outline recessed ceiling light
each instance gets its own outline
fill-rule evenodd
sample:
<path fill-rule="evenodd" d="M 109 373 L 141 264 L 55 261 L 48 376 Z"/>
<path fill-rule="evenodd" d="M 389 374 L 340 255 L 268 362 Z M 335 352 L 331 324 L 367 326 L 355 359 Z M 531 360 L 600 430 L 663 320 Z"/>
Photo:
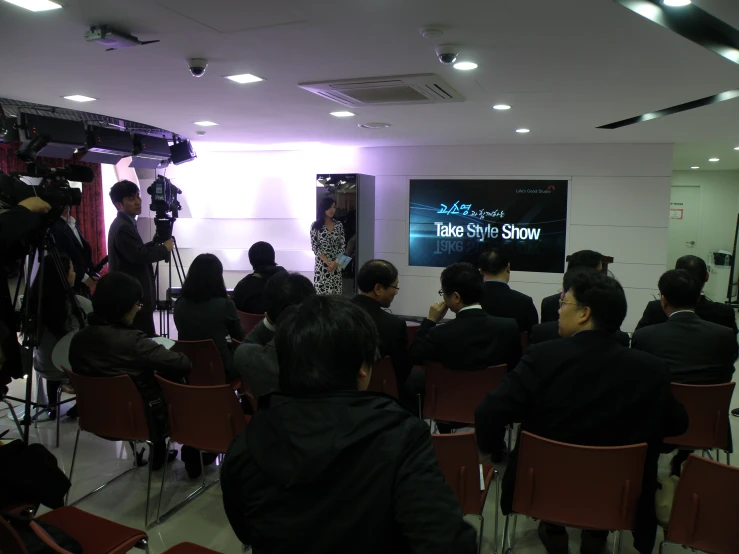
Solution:
<path fill-rule="evenodd" d="M 691 166 L 691 169 L 699 169 L 699 166 Z"/>
<path fill-rule="evenodd" d="M 90 97 L 89 97 L 82 95 L 69 95 L 71 96 L 66 96 L 62 98 L 72 101 L 79 102 L 87 102 L 94 101 L 97 99 Z"/>
<path fill-rule="evenodd" d="M 345 111 L 339 111 L 335 112 L 331 112 L 330 115 L 337 117 L 351 117 L 355 115 L 353 112 Z"/>
<path fill-rule="evenodd" d="M 476 69 L 478 66 L 476 63 L 472 62 L 457 62 L 452 66 L 456 69 L 465 71 L 470 70 Z"/>
<path fill-rule="evenodd" d="M 512 109 L 511 108 L 511 106 L 506 104 L 497 104 L 491 107 L 495 110 L 503 111 Z"/>
<path fill-rule="evenodd" d="M 691 0 L 663 0 L 663 4 L 667 6 L 674 7 L 681 7 L 686 6 L 691 4 Z"/>
<path fill-rule="evenodd" d="M 252 83 L 256 82 L 263 81 L 263 79 L 257 76 L 248 73 L 246 74 L 241 74 L 237 75 L 227 76 L 225 78 L 233 81 L 240 84 Z"/>
<path fill-rule="evenodd" d="M 4 0 L 7 2 L 18 6 L 34 12 L 47 11 L 63 8 L 61 5 L 49 0 Z"/>
<path fill-rule="evenodd" d="M 530 129 L 525 128 L 521 128 L 516 130 L 516 132 L 520 134 L 525 134 L 530 132 Z"/>
<path fill-rule="evenodd" d="M 392 125 L 386 123 L 376 122 L 370 122 L 366 123 L 358 124 L 358 127 L 368 129 L 379 129 L 388 128 Z"/>
<path fill-rule="evenodd" d="M 712 162 L 717 162 L 721 160 L 718 158 L 711 158 L 707 161 Z"/>
<path fill-rule="evenodd" d="M 193 123 L 198 126 L 207 127 L 220 125 L 218 123 L 205 120 L 207 121 L 199 121 Z"/>

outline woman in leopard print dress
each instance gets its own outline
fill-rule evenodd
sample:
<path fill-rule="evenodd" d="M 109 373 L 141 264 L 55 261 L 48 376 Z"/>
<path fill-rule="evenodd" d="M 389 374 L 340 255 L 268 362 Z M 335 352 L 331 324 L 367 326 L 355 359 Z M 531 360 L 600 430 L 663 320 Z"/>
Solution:
<path fill-rule="evenodd" d="M 314 285 L 318 295 L 342 294 L 343 287 L 342 282 L 342 271 L 336 260 L 339 254 L 343 254 L 345 249 L 345 237 L 343 227 L 341 223 L 333 219 L 336 209 L 335 201 L 329 197 L 325 197 L 319 203 L 317 213 L 317 220 L 311 225 L 311 243 L 313 251 L 316 256 L 315 262 Z"/>

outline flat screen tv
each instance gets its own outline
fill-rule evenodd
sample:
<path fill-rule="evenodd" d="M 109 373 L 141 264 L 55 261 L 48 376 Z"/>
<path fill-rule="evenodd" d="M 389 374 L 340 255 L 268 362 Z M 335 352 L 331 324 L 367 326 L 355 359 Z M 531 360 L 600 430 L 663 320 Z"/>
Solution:
<path fill-rule="evenodd" d="M 562 273 L 565 267 L 568 188 L 568 180 L 433 179 L 411 179 L 410 186 L 409 266 L 444 267 L 463 260 L 475 264 L 483 251 L 497 247 L 505 248 L 510 256 L 512 271 Z"/>

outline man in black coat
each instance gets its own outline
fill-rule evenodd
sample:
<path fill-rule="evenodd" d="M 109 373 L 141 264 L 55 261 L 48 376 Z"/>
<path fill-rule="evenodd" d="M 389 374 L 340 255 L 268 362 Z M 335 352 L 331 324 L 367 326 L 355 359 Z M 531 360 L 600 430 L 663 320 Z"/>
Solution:
<path fill-rule="evenodd" d="M 598 271 L 602 271 L 602 255 L 598 252 L 590 250 L 582 250 L 572 254 L 568 263 L 567 270 L 582 268 L 594 269 Z M 541 322 L 543 323 L 558 320 L 559 302 L 563 294 L 559 293 L 543 298 L 541 305 Z"/>
<path fill-rule="evenodd" d="M 271 244 L 263 241 L 253 243 L 248 252 L 249 261 L 253 268 L 253 272 L 239 281 L 234 290 L 232 296 L 233 301 L 239 311 L 251 314 L 264 314 L 266 310 L 264 291 L 268 280 L 277 273 L 287 271 L 275 263 L 275 251 Z"/>
<path fill-rule="evenodd" d="M 520 332 L 530 333 L 533 326 L 539 323 L 538 313 L 531 297 L 512 289 L 509 285 L 511 270 L 510 260 L 506 252 L 502 249 L 495 249 L 481 254 L 479 261 L 479 267 L 484 279 L 484 293 L 481 302 L 482 309 L 493 316 L 516 319 Z"/>
<path fill-rule="evenodd" d="M 422 323 L 410 349 L 410 360 L 413 365 L 421 365 L 427 362 L 438 362 L 451 370 L 478 370 L 505 363 L 509 369 L 515 367 L 522 353 L 518 325 L 514 319 L 490 316 L 480 305 L 483 293 L 482 277 L 477 269 L 470 263 L 457 263 L 446 268 L 441 275 L 441 291 L 442 301 L 431 306 L 428 317 Z M 442 325 L 437 325 L 450 310 L 456 314 L 456 318 Z"/>
<path fill-rule="evenodd" d="M 91 247 L 87 240 L 83 237 L 76 220 L 71 214 L 70 206 L 66 206 L 58 220 L 54 222 L 50 230 L 55 240 L 56 245 L 59 251 L 69 256 L 76 274 L 76 278 L 74 288 L 77 293 L 89 297 L 89 290 L 94 289 L 97 278 L 91 275 L 94 265 Z"/>
<path fill-rule="evenodd" d="M 142 308 L 137 314 L 132 325 L 152 337 L 156 335 L 153 316 L 157 299 L 152 263 L 167 260 L 174 246 L 174 242 L 171 238 L 163 243 L 156 245 L 152 242 L 144 243 L 139 234 L 136 225 L 136 217 L 141 214 L 141 199 L 138 186 L 130 181 L 125 180 L 117 183 L 111 188 L 110 198 L 118 210 L 117 216 L 110 226 L 108 236 L 109 271 L 120 271 L 129 275 L 139 281 L 143 290 Z"/>
<path fill-rule="evenodd" d="M 261 398 L 259 408 L 243 433 L 232 442 L 223 464 L 221 482 L 225 512 L 234 531 L 242 543 L 252 545 L 254 552 L 320 554 L 330 552 L 360 554 L 390 553 L 405 554 L 477 553 L 476 533 L 463 519 L 459 504 L 445 480 L 435 455 L 427 425 L 384 394 L 366 392 L 378 345 L 377 332 L 370 316 L 355 303 L 340 296 L 313 296 L 283 315 L 274 338 L 280 370 L 280 391 Z"/>
<path fill-rule="evenodd" d="M 533 326 L 529 343 L 531 345 L 562 338 L 559 334 L 559 326 L 558 321 L 551 321 Z M 625 332 L 617 329 L 612 336 L 615 341 L 622 346 L 628 348 L 630 344 L 630 336 Z"/>
<path fill-rule="evenodd" d="M 567 338 L 531 346 L 515 370 L 507 374 L 499 388 L 489 393 L 476 412 L 476 434 L 480 451 L 484 456 L 497 454 L 508 423 L 520 422 L 522 430 L 561 442 L 595 446 L 616 446 L 645 442 L 649 445 L 634 535 L 635 548 L 642 554 L 652 553 L 657 525 L 654 500 L 659 452 L 663 437 L 681 435 L 688 427 L 688 415 L 671 393 L 668 369 L 663 361 L 651 355 L 622 347 L 611 336 L 625 318 L 627 306 L 623 289 L 615 279 L 591 270 L 582 270 L 573 275 L 561 304 L 559 319 L 560 334 Z M 542 522 L 538 532 L 550 554 L 566 554 L 568 550 L 567 534 L 563 527 Z M 501 505 L 504 514 L 511 512 L 518 451 L 513 452 L 504 477 Z M 608 531 L 583 531 L 581 554 L 591 554 L 604 552 Z M 562 491 L 566 495 L 567 486 L 565 482 Z"/>
<path fill-rule="evenodd" d="M 711 301 L 701 293 L 695 308 L 695 312 L 701 319 L 730 328 L 736 336 L 739 331 L 737 327 L 734 309 L 724 304 Z M 701 290 L 710 277 L 705 261 L 697 256 L 687 255 L 678 259 L 675 265 L 675 269 L 685 270 L 701 284 Z M 663 308 L 659 298 L 648 303 L 641 319 L 637 325 L 636 329 L 667 322 L 668 317 Z"/>

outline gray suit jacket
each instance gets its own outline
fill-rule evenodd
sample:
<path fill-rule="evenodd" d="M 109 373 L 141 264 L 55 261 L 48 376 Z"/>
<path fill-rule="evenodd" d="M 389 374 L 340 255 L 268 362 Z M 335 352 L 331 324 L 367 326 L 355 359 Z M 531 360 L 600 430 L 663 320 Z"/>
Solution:
<path fill-rule="evenodd" d="M 263 319 L 246 337 L 243 344 L 238 347 L 234 355 L 234 367 L 243 381 L 249 388 L 256 399 L 271 392 L 278 390 L 279 386 L 279 368 L 274 341 L 274 332 L 268 329 Z"/>
<path fill-rule="evenodd" d="M 143 302 L 146 310 L 153 311 L 157 296 L 155 289 L 154 275 L 152 264 L 166 259 L 169 253 L 165 245 L 144 244 L 131 218 L 122 212 L 118 212 L 116 219 L 111 224 L 108 235 L 108 245 L 109 267 L 110 271 L 120 271 L 129 275 L 139 281 L 143 290 Z"/>

